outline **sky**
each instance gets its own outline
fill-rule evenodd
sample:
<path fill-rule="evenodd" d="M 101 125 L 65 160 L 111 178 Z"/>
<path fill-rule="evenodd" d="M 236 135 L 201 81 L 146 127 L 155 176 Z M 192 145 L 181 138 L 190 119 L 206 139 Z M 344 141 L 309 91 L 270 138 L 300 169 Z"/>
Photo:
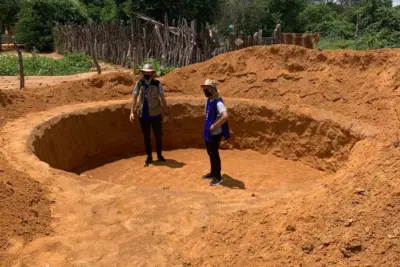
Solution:
<path fill-rule="evenodd" d="M 400 5 L 400 0 L 393 0 L 393 6 L 395 6 Z"/>

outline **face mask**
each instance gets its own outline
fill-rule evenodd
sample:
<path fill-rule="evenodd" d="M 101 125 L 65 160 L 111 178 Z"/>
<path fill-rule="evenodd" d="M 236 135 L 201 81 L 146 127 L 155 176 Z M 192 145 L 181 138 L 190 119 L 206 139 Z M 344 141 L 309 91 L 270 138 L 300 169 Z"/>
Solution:
<path fill-rule="evenodd" d="M 143 76 L 145 79 L 146 80 L 150 80 L 152 76 L 151 74 L 143 74 Z"/>
<path fill-rule="evenodd" d="M 212 95 L 212 93 L 207 90 L 204 90 L 204 93 L 206 97 L 211 97 Z"/>

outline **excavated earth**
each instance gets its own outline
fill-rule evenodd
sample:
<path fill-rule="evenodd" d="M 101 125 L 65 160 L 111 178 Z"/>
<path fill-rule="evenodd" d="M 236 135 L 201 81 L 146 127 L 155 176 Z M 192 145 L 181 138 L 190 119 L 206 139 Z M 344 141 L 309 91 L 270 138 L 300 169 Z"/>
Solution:
<path fill-rule="evenodd" d="M 354 51 L 321 51 L 292 46 L 270 46 L 249 48 L 221 55 L 208 61 L 176 70 L 162 78 L 170 108 L 171 119 L 164 127 L 165 164 L 156 163 L 144 168 L 143 142 L 138 122 L 129 123 L 129 100 L 136 77 L 123 73 L 112 73 L 58 85 L 22 91 L 0 89 L 0 266 L 267 266 L 400 266 L 400 139 L 400 50 Z M 204 100 L 199 85 L 207 78 L 215 78 L 229 111 L 232 137 L 228 142 L 223 142 L 221 154 L 225 181 L 220 187 L 210 187 L 200 176 L 209 170 L 202 137 L 204 114 Z"/>

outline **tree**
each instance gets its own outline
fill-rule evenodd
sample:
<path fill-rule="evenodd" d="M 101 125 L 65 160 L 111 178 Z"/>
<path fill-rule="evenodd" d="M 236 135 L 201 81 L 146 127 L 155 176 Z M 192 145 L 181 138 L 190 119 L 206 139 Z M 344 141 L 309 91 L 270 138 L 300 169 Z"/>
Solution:
<path fill-rule="evenodd" d="M 313 32 L 319 32 L 322 36 L 327 37 L 345 38 L 345 39 L 353 37 L 355 32 L 355 24 L 347 21 L 339 14 L 333 9 L 331 4 L 322 4 L 318 5 L 309 5 L 300 15 L 300 20 L 303 27 L 300 31 Z"/>
<path fill-rule="evenodd" d="M 87 17 L 86 12 L 78 2 L 73 0 L 22 0 L 21 5 L 21 11 L 19 15 L 19 20 L 17 26 L 17 39 L 20 41 L 25 43 L 28 49 L 33 49 L 34 46 L 40 51 L 52 50 L 53 46 L 53 28 L 56 23 L 64 24 L 69 23 L 83 23 L 87 22 Z"/>
<path fill-rule="evenodd" d="M 9 29 L 12 26 L 17 22 L 17 15 L 19 11 L 19 0 L 0 0 L 0 35 L 5 29 Z"/>
<path fill-rule="evenodd" d="M 309 2 L 308 0 L 225 0 L 220 9 L 222 11 L 220 23 L 219 23 L 224 30 L 229 24 L 234 24 L 238 26 L 240 30 L 247 34 L 252 34 L 261 29 L 263 30 L 265 34 L 271 34 L 277 24 L 280 23 L 283 31 L 290 32 L 295 32 L 301 30 L 301 25 L 299 19 L 299 15 L 306 7 Z"/>
<path fill-rule="evenodd" d="M 137 0 L 128 0 L 122 4 L 125 12 L 130 18 L 134 18 L 133 12 L 137 12 L 145 14 L 159 21 L 163 21 L 166 13 L 170 19 L 186 18 L 188 20 L 192 20 L 196 19 L 200 22 L 214 22 L 218 9 L 219 0 L 167 0 L 163 1 L 157 0 L 149 0 L 145 1 Z"/>
<path fill-rule="evenodd" d="M 85 6 L 88 17 L 91 21 L 97 22 L 104 21 L 108 21 L 126 19 L 126 15 L 119 16 L 119 12 L 118 7 L 121 1 L 117 0 L 80 0 L 83 5 Z"/>

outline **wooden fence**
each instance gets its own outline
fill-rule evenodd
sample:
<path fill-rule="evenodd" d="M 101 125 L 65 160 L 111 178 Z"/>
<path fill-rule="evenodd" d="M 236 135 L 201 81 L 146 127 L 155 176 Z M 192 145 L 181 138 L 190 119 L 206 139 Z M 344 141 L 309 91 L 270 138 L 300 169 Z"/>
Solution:
<path fill-rule="evenodd" d="M 163 66 L 171 66 L 180 67 L 194 63 L 201 62 L 221 53 L 256 45 L 264 45 L 282 43 L 287 39 L 280 31 L 280 25 L 277 26 L 272 37 L 264 37 L 262 31 L 257 32 L 252 36 L 245 36 L 238 34 L 237 28 L 228 36 L 218 36 L 218 33 L 207 25 L 198 25 L 196 21 L 188 23 L 185 19 L 174 21 L 169 26 L 167 16 L 164 24 L 160 23 L 142 15 L 138 14 L 137 19 L 127 22 L 123 21 L 84 25 L 64 25 L 55 27 L 55 50 L 60 53 L 71 52 L 83 52 L 92 56 L 94 60 L 98 59 L 115 64 L 135 68 L 149 58 L 159 60 Z"/>
<path fill-rule="evenodd" d="M 273 43 L 273 37 L 262 38 L 262 31 L 255 36 L 249 37 L 242 37 L 232 34 L 228 38 L 215 36 L 207 25 L 197 25 L 196 21 L 188 22 L 184 19 L 168 25 L 168 19 L 165 19 L 165 25 L 151 20 L 138 19 L 127 22 L 106 22 L 98 24 L 91 24 L 82 26 L 76 25 L 66 25 L 55 27 L 55 45 L 56 51 L 60 53 L 71 52 L 82 52 L 92 55 L 95 53 L 98 59 L 115 64 L 130 67 L 136 67 L 145 60 L 151 58 L 158 60 L 165 66 L 174 66 L 179 67 L 206 60 L 222 52 L 231 51 L 250 46 L 268 43 Z"/>

